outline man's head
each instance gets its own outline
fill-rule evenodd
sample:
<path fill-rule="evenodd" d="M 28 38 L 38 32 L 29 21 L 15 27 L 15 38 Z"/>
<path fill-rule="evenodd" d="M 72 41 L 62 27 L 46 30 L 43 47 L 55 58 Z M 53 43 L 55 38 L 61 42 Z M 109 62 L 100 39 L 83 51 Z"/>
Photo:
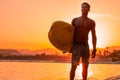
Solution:
<path fill-rule="evenodd" d="M 81 8 L 82 6 L 81 12 L 82 10 L 82 14 L 87 14 L 90 10 L 90 6 L 87 2 L 83 2 L 85 3 L 82 3 Z"/>

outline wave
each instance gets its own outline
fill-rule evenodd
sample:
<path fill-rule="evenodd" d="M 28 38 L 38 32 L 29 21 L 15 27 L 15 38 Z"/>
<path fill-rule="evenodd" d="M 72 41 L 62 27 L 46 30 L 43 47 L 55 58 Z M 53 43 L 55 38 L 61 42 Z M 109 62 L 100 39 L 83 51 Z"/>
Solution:
<path fill-rule="evenodd" d="M 120 75 L 116 76 L 115 76 L 105 79 L 106 80 L 120 80 Z"/>

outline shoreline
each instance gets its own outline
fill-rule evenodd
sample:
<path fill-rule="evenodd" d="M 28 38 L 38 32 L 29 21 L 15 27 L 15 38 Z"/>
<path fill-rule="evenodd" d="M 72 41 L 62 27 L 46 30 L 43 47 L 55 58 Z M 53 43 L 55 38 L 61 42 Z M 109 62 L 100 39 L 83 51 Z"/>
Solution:
<path fill-rule="evenodd" d="M 32 62 L 45 63 L 72 63 L 69 61 L 56 61 L 50 60 L 52 61 L 40 60 L 0 60 L 0 62 Z M 120 61 L 112 62 L 104 62 L 100 61 L 102 62 L 89 62 L 89 64 L 120 64 Z"/>

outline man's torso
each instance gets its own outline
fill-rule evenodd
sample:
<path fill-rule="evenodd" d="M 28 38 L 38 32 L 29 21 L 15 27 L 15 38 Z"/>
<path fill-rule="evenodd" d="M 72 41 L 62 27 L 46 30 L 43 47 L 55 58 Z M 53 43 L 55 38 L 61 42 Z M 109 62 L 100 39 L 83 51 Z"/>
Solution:
<path fill-rule="evenodd" d="M 78 18 L 73 19 L 72 25 L 75 27 L 75 31 L 74 40 L 75 43 L 80 42 L 88 42 L 88 35 L 90 31 L 93 27 L 94 20 L 93 22 L 92 20 L 88 18 L 84 19 L 82 17 L 78 17 Z"/>

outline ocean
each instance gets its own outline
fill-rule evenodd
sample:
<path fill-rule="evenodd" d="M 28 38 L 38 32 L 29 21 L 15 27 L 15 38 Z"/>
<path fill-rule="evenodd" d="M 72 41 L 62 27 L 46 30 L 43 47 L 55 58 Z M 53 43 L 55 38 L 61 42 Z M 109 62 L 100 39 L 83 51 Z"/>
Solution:
<path fill-rule="evenodd" d="M 2 62 L 4 61 L 0 62 L 0 80 L 69 80 L 69 74 L 71 66 L 71 64 L 69 63 L 57 63 L 51 62 L 53 63 L 41 62 L 13 62 L 15 61 L 11 62 Z M 117 79 L 117 77 L 120 77 L 120 64 L 89 64 L 88 75 L 88 80 L 106 80 L 111 77 L 116 78 L 115 80 L 119 80 L 120 80 L 120 78 Z M 76 73 L 75 80 L 82 80 L 82 76 L 81 75 L 82 70 L 81 63 L 77 68 Z M 115 79 L 108 79 L 110 80 L 114 80 Z"/>

